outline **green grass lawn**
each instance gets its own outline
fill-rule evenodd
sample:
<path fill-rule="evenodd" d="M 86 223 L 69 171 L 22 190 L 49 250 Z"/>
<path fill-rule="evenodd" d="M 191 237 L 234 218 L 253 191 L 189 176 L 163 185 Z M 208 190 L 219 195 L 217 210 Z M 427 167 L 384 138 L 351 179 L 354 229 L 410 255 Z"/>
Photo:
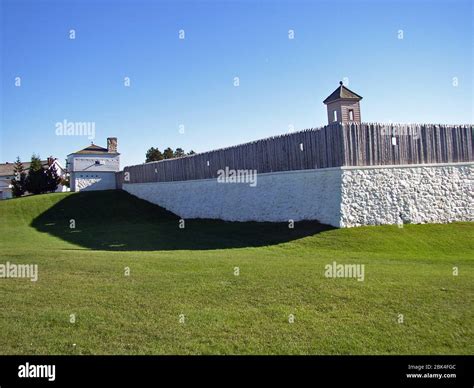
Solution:
<path fill-rule="evenodd" d="M 26 279 L 0 279 L 0 354 L 474 354 L 474 224 L 382 226 L 347 229 L 336 229 L 310 222 L 297 223 L 292 231 L 286 224 L 254 223 L 234 223 L 205 220 L 189 220 L 181 230 L 176 216 L 120 191 L 41 195 L 0 202 L 0 263 L 39 264 L 39 278 L 36 283 Z M 365 265 L 365 281 L 325 278 L 324 267 L 334 261 L 343 264 L 356 263 Z M 453 266 L 459 267 L 459 276 L 453 276 Z M 76 323 L 70 323 L 70 314 L 76 314 Z M 69 228 L 71 219 L 75 220 L 76 229 Z M 234 276 L 234 267 L 239 267 L 240 275 Z M 125 276 L 125 267 L 130 267 L 130 276 Z M 294 315 L 295 323 L 289 323 L 290 314 Z M 399 314 L 403 314 L 404 322 L 398 323 Z"/>

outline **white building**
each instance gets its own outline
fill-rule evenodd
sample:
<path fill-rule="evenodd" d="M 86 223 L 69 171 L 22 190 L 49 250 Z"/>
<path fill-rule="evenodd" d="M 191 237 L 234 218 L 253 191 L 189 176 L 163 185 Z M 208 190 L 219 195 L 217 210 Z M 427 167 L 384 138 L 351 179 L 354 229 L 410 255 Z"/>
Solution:
<path fill-rule="evenodd" d="M 12 189 L 11 180 L 15 178 L 15 174 L 14 169 L 16 163 L 9 162 L 0 164 L 0 200 L 12 198 Z M 57 159 L 50 157 L 46 160 L 41 161 L 42 166 L 45 170 L 50 168 L 54 165 L 57 175 L 61 178 L 66 179 L 66 172 Z M 28 175 L 29 170 L 31 162 L 22 162 L 25 174 Z M 69 190 L 67 186 L 63 186 L 62 184 L 59 184 L 56 192 L 64 192 Z"/>
<path fill-rule="evenodd" d="M 77 152 L 68 155 L 67 160 L 68 166 L 68 170 L 70 174 L 70 185 L 71 191 L 96 190 L 116 189 L 115 174 L 120 169 L 119 162 L 119 154 L 117 151 L 117 138 L 107 138 L 107 149 L 93 144 Z"/>

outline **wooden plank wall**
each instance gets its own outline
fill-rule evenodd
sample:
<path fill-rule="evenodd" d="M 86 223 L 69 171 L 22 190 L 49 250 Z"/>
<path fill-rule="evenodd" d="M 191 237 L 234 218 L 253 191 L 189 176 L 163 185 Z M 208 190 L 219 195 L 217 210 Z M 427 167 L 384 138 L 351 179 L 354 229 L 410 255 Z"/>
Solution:
<path fill-rule="evenodd" d="M 117 188 L 121 188 L 124 177 L 129 177 L 128 183 L 159 182 L 216 178 L 218 169 L 252 169 L 260 173 L 345 166 L 360 166 L 383 165 L 439 163 L 474 161 L 474 125 L 393 124 L 369 123 L 354 124 L 334 124 L 319 128 L 281 135 L 244 144 L 185 157 L 160 161 L 127 167 L 116 175 Z M 396 139 L 394 144 L 392 138 Z"/>
<path fill-rule="evenodd" d="M 473 161 L 474 147 L 473 137 L 474 125 L 468 125 L 397 124 L 364 123 L 360 124 L 348 124 L 343 126 L 344 148 L 344 165 L 351 166 L 389 165 L 417 164 L 463 162 Z"/>

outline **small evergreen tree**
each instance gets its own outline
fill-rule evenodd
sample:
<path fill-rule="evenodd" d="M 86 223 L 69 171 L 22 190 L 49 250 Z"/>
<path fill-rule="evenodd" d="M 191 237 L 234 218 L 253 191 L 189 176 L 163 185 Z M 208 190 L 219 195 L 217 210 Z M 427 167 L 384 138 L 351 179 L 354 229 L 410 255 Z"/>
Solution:
<path fill-rule="evenodd" d="M 176 158 L 185 156 L 185 153 L 183 149 L 181 148 L 176 148 L 176 150 L 174 152 L 174 157 L 176 157 Z"/>
<path fill-rule="evenodd" d="M 173 150 L 169 147 L 166 149 L 165 149 L 163 153 L 164 159 L 170 159 L 174 158 L 174 154 Z"/>
<path fill-rule="evenodd" d="M 61 180 L 57 173 L 56 167 L 53 163 L 46 171 L 45 176 L 46 174 L 46 191 L 49 192 L 54 192 L 56 191 Z"/>
<path fill-rule="evenodd" d="M 152 147 L 147 151 L 146 156 L 146 163 L 155 161 L 159 161 L 164 159 L 163 155 L 159 149 L 157 148 Z"/>
<path fill-rule="evenodd" d="M 19 157 L 17 157 L 14 168 L 14 177 L 11 181 L 12 187 L 12 194 L 14 197 L 18 197 L 23 196 L 26 190 L 25 186 L 26 184 L 26 174 L 24 171 L 24 167 Z"/>
<path fill-rule="evenodd" d="M 32 194 L 39 194 L 47 192 L 47 179 L 46 174 L 42 166 L 39 156 L 33 154 L 31 160 L 30 167 L 28 175 L 26 179 L 26 183 L 25 187 L 28 192 Z"/>

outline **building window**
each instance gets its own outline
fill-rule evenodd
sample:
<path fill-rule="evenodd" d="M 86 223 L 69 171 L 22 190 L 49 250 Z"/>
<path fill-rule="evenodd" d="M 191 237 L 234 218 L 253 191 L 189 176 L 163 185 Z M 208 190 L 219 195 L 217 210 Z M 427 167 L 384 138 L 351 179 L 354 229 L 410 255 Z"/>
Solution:
<path fill-rule="evenodd" d="M 354 121 L 354 112 L 351 108 L 349 111 L 349 121 Z"/>
<path fill-rule="evenodd" d="M 338 121 L 337 112 L 337 110 L 334 110 L 333 115 L 334 118 L 333 121 L 336 122 Z"/>

